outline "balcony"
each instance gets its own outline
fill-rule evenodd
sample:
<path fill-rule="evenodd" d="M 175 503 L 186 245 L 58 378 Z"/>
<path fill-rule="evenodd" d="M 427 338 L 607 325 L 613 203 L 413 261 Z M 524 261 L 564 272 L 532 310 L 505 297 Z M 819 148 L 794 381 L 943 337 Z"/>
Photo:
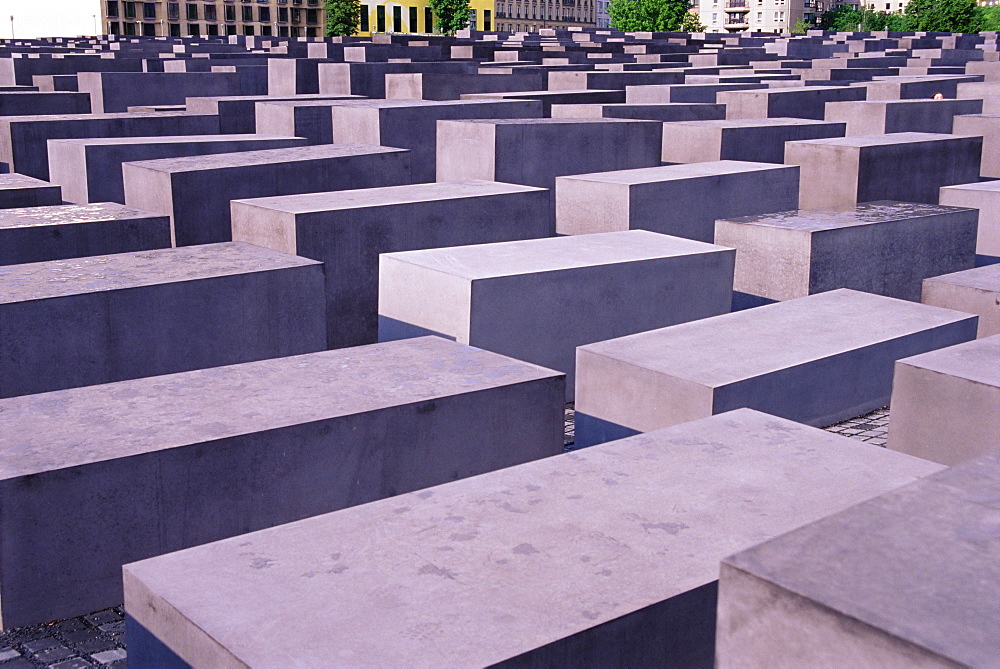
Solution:
<path fill-rule="evenodd" d="M 748 9 L 747 0 L 729 0 L 726 4 L 726 9 Z"/>

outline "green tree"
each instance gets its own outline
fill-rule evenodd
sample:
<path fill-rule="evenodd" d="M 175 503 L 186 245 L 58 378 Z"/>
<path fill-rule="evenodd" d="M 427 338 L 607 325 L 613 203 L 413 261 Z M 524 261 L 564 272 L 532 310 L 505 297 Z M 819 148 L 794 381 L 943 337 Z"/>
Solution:
<path fill-rule="evenodd" d="M 804 19 L 799 19 L 791 28 L 791 33 L 805 33 L 814 27 L 812 23 L 809 22 Z"/>
<path fill-rule="evenodd" d="M 324 6 L 326 18 L 326 36 L 349 36 L 357 34 L 361 17 L 361 5 L 360 0 L 324 0 Z"/>
<path fill-rule="evenodd" d="M 612 25 L 619 30 L 630 32 L 640 31 L 663 32 L 678 31 L 697 32 L 704 31 L 705 27 L 700 24 L 697 16 L 690 12 L 690 0 L 611 0 L 608 10 Z"/>
<path fill-rule="evenodd" d="M 991 31 L 1000 30 L 1000 6 L 987 6 L 979 8 L 980 12 L 980 30 Z"/>
<path fill-rule="evenodd" d="M 910 0 L 905 10 L 908 29 L 922 31 L 962 32 L 969 33 L 978 32 L 980 28 L 982 15 L 977 6 L 975 0 Z"/>
<path fill-rule="evenodd" d="M 468 0 L 428 0 L 435 18 L 435 26 L 441 33 L 452 35 L 458 30 L 469 28 L 470 5 Z"/>

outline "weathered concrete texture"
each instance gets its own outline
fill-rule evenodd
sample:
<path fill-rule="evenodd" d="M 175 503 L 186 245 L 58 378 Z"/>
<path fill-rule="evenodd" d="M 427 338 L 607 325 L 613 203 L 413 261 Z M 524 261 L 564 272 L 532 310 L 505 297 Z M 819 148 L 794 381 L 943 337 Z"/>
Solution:
<path fill-rule="evenodd" d="M 980 175 L 986 177 L 1000 178 L 1000 135 L 1000 114 L 978 114 L 970 113 L 969 115 L 957 116 L 955 120 L 954 133 L 968 135 L 979 135 L 983 137 L 983 149 Z"/>
<path fill-rule="evenodd" d="M 88 113 L 90 109 L 90 100 L 87 93 L 67 92 L 2 92 L 0 96 L 0 116 L 40 115 L 45 114 L 73 114 Z"/>
<path fill-rule="evenodd" d="M 796 140 L 843 137 L 845 132 L 845 124 L 802 119 L 774 118 L 753 120 L 715 120 L 666 123 L 663 129 L 662 161 L 676 163 L 689 163 L 722 160 L 740 160 L 754 162 L 784 163 L 785 154 L 785 142 Z"/>
<path fill-rule="evenodd" d="M 384 253 L 545 237 L 555 234 L 548 215 L 549 193 L 543 189 L 495 182 L 472 181 L 468 182 L 419 184 L 236 201 L 232 202 L 233 238 L 324 262 L 326 291 L 327 341 L 330 348 L 370 343 L 378 339 L 378 255 Z"/>
<path fill-rule="evenodd" d="M 873 666 L 891 668 L 995 667 L 1000 663 L 996 632 L 1000 625 L 1000 540 L 995 495 L 1000 482 L 1000 453 L 940 472 L 723 560 L 719 582 L 718 667 L 824 667 Z"/>
<path fill-rule="evenodd" d="M 169 218 L 133 209 L 113 203 L 62 205 L 0 210 L 0 265 L 31 263 L 99 255 L 115 254 L 165 248 L 170 246 Z"/>
<path fill-rule="evenodd" d="M 556 181 L 556 229 L 561 234 L 585 234 L 633 229 L 642 229 L 712 243 L 714 236 L 714 221 L 719 218 L 782 211 L 789 205 L 797 207 L 799 176 L 796 166 L 734 161 L 717 161 L 559 177 Z"/>
<path fill-rule="evenodd" d="M 947 465 L 952 465 L 983 454 L 1000 450 L 1000 334 L 899 360 L 896 364 L 892 398 L 892 420 L 889 432 L 888 448 Z"/>
<path fill-rule="evenodd" d="M 552 104 L 550 111 L 551 118 L 622 118 L 644 120 L 656 120 L 666 122 L 725 119 L 725 105 L 694 103 L 664 103 L 662 104 Z"/>
<path fill-rule="evenodd" d="M 976 232 L 978 212 L 972 209 L 913 203 L 882 201 L 836 208 L 803 210 L 719 220 L 715 224 L 715 243 L 738 249 L 734 285 L 735 290 L 774 300 L 786 300 L 839 288 L 846 288 L 920 302 L 922 280 L 928 277 L 972 268 L 975 263 Z"/>
<path fill-rule="evenodd" d="M 242 90 L 240 74 L 233 72 L 81 72 L 77 75 L 79 92 L 90 94 L 91 111 L 96 114 L 126 112 L 129 106 L 148 105 L 170 105 L 183 104 L 186 97 L 219 96 L 232 96 L 257 92 Z"/>
<path fill-rule="evenodd" d="M 0 397 L 9 397 L 316 351 L 325 349 L 325 320 L 321 263 L 241 243 L 179 248 L 0 267 L 0 342 L 5 353 L 0 359 Z"/>
<path fill-rule="evenodd" d="M 380 257 L 379 284 L 379 339 L 383 341 L 433 333 L 567 373 L 567 398 L 572 400 L 576 346 L 729 312 L 734 254 L 730 249 L 641 230 L 628 231 L 385 254 Z"/>
<path fill-rule="evenodd" d="M 0 209 L 31 207 L 53 205 L 58 205 L 62 203 L 61 189 L 59 185 L 17 173 L 0 174 Z"/>
<path fill-rule="evenodd" d="M 867 89 L 867 100 L 931 99 L 935 95 L 940 93 L 946 98 L 956 98 L 959 85 L 964 82 L 982 81 L 981 76 L 898 76 L 887 78 L 882 78 L 869 82 L 862 82 L 854 85 Z"/>
<path fill-rule="evenodd" d="M 829 86 L 798 86 L 793 88 L 730 91 L 720 92 L 716 95 L 716 102 L 726 105 L 728 119 L 798 118 L 824 120 L 825 103 L 834 101 L 865 100 L 866 90 L 860 87 Z"/>
<path fill-rule="evenodd" d="M 1000 181 L 989 181 L 948 186 L 940 188 L 939 197 L 941 205 L 971 207 L 979 210 L 979 220 L 977 238 L 977 254 L 985 256 L 1000 257 Z"/>
<path fill-rule="evenodd" d="M 580 347 L 577 352 L 576 412 L 577 420 L 576 444 L 585 445 L 599 443 L 616 430 L 647 431 L 738 408 L 749 407 L 811 425 L 825 426 L 889 404 L 893 367 L 897 359 L 974 339 L 977 317 L 967 314 L 845 289 L 841 289 Z"/>
<path fill-rule="evenodd" d="M 134 161 L 282 148 L 306 145 L 306 139 L 298 137 L 260 135 L 208 135 L 51 140 L 48 144 L 51 181 L 62 186 L 64 200 L 75 203 L 102 202 L 125 203 L 122 163 Z"/>
<path fill-rule="evenodd" d="M 644 85 L 626 86 L 626 104 L 683 103 L 716 103 L 718 92 L 742 90 L 767 89 L 767 84 L 747 83 L 719 83 L 715 84 Z"/>
<path fill-rule="evenodd" d="M 435 180 L 435 166 L 440 142 L 438 136 L 438 121 L 452 119 L 515 118 L 539 118 L 542 114 L 541 102 L 518 100 L 505 101 L 497 100 L 430 101 L 410 100 L 370 100 L 338 105 L 332 109 L 333 141 L 337 142 L 370 144 L 403 148 L 412 150 L 411 167 L 414 182 L 430 182 Z M 439 174 L 437 181 L 459 181 L 473 179 L 495 180 L 471 173 L 455 174 L 453 178 L 441 178 Z"/>
<path fill-rule="evenodd" d="M 309 144 L 326 144 L 333 143 L 333 128 L 331 108 L 340 102 L 336 100 L 285 100 L 281 101 L 258 101 L 255 106 L 256 131 L 275 135 L 296 136 L 306 138 Z"/>
<path fill-rule="evenodd" d="M 987 337 L 1000 334 L 1000 264 L 993 264 L 977 268 L 929 278 L 923 281 L 921 302 L 923 303 L 979 315 L 978 338 Z"/>
<path fill-rule="evenodd" d="M 979 114 L 982 110 L 982 100 L 956 99 L 925 100 L 854 101 L 844 102 L 831 102 L 826 105 L 826 121 L 845 122 L 848 136 L 881 134 L 903 132 L 951 133 L 956 115 Z M 964 135 L 982 134 L 966 129 L 955 130 Z"/>
<path fill-rule="evenodd" d="M 40 179 L 49 179 L 47 140 L 56 139 L 108 137 L 146 137 L 151 136 L 215 134 L 219 132 L 219 116 L 184 112 L 160 112 L 140 114 L 127 113 L 96 115 L 87 114 L 65 115 L 0 117 L 0 159 L 10 165 L 14 171 Z"/>
<path fill-rule="evenodd" d="M 891 200 L 937 204 L 941 186 L 977 182 L 983 142 L 981 137 L 943 134 L 906 132 L 900 133 L 788 142 L 785 148 L 785 162 L 801 166 L 800 208 L 805 209 L 847 206 L 860 202 Z M 906 168 L 905 179 L 898 170 L 904 164 Z"/>
<path fill-rule="evenodd" d="M 197 97 L 190 97 L 185 100 L 186 109 L 193 113 L 219 115 L 220 133 L 249 134 L 258 132 L 256 121 L 256 102 L 305 101 L 319 101 L 355 99 L 359 96 L 345 95 L 331 95 L 317 94 L 315 95 L 281 96 L 276 95 Z"/>
<path fill-rule="evenodd" d="M 713 666 L 716 580 L 720 558 L 937 471 L 939 466 L 749 410 L 742 410 L 569 454 L 548 458 L 482 476 L 133 564 L 124 568 L 126 611 L 131 618 L 193 666 L 317 666 L 331 663 L 388 667 L 558 666 L 575 667 Z M 129 661 L 156 667 L 162 656 L 139 654 L 139 638 L 129 636 Z M 259 634 L 277 619 L 290 622 L 280 635 Z"/>
<path fill-rule="evenodd" d="M 405 184 L 410 182 L 410 155 L 405 149 L 357 144 L 334 144 L 136 162 L 122 164 L 126 203 L 135 207 L 170 215 L 175 244 L 179 246 L 219 242 L 231 240 L 230 200 Z"/>
<path fill-rule="evenodd" d="M 121 564 L 556 454 L 562 451 L 563 377 L 557 373 L 436 338 L 423 339 L 283 358 L 0 401 L 7 435 L 0 458 L 0 493 L 5 519 L 0 529 L 0 600 L 4 627 L 71 616 L 122 603 Z M 504 429 L 483 429 L 483 418 Z"/>
<path fill-rule="evenodd" d="M 542 105 L 543 115 L 547 117 L 551 116 L 551 107 L 556 104 L 600 104 L 625 103 L 624 90 L 582 89 L 581 90 L 513 91 L 489 93 L 471 93 L 462 95 L 460 99 L 467 100 L 485 99 L 532 100 L 539 101 Z"/>

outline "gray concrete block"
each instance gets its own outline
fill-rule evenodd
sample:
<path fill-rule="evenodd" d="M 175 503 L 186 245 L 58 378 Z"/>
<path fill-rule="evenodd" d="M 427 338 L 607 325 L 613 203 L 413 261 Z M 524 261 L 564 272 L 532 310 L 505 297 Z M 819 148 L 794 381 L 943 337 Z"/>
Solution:
<path fill-rule="evenodd" d="M 59 205 L 0 210 L 0 265 L 22 264 L 91 256 L 143 251 L 170 247 L 170 227 L 168 218 L 132 209 L 113 203 L 101 203 L 82 205 Z"/>
<path fill-rule="evenodd" d="M 0 267 L 0 343 L 6 354 L 0 358 L 0 397 L 9 397 L 316 351 L 326 348 L 322 264 L 240 242 L 180 249 L 167 249 Z"/>
<path fill-rule="evenodd" d="M 642 85 L 632 86 L 626 86 L 626 103 L 633 104 L 678 103 L 717 103 L 717 93 L 727 91 L 766 89 L 767 84 L 747 83 L 720 83 L 717 84 Z"/>
<path fill-rule="evenodd" d="M 888 405 L 894 364 L 897 359 L 974 339 L 977 317 L 967 314 L 845 289 L 841 289 L 579 347 L 577 354 L 576 410 L 576 443 L 586 445 L 606 441 L 607 434 L 643 432 L 746 406 L 811 425 L 824 426 Z"/>
<path fill-rule="evenodd" d="M 979 212 L 979 222 L 977 236 L 977 254 L 985 256 L 1000 257 L 1000 181 L 967 183 L 942 187 L 939 192 L 940 203 L 944 205 L 977 208 Z"/>
<path fill-rule="evenodd" d="M 713 243 L 715 220 L 724 217 L 783 211 L 788 205 L 797 206 L 799 179 L 797 167 L 771 164 L 735 161 L 718 161 L 556 177 L 556 228 L 559 234 L 585 234 L 633 229 L 641 229 Z"/>
<path fill-rule="evenodd" d="M 730 249 L 642 230 L 628 231 L 383 254 L 379 264 L 379 339 L 383 341 L 433 333 L 567 373 L 567 398 L 572 400 L 576 346 L 725 313 L 730 309 L 734 252 Z"/>
<path fill-rule="evenodd" d="M 935 95 L 940 93 L 946 98 L 957 98 L 958 86 L 965 82 L 971 82 L 982 81 L 982 77 L 974 75 L 968 76 L 902 76 L 882 78 L 868 82 L 861 82 L 854 85 L 867 89 L 867 100 L 931 99 Z"/>
<path fill-rule="evenodd" d="M 1000 454 L 995 454 L 937 473 L 723 560 L 720 572 L 717 659 L 719 669 L 734 667 L 873 666 L 891 668 L 991 667 L 1000 664 L 995 632 L 1000 626 L 1000 541 L 994 497 L 1000 481 Z"/>
<path fill-rule="evenodd" d="M 90 103 L 89 94 L 82 92 L 27 92 L 0 92 L 0 116 L 40 115 L 63 114 L 84 114 L 90 112 Z"/>
<path fill-rule="evenodd" d="M 798 86 L 786 88 L 730 91 L 719 92 L 716 97 L 717 102 L 726 105 L 728 119 L 799 118 L 821 120 L 825 118 L 824 110 L 826 102 L 866 99 L 866 89 L 859 87 L 829 86 Z"/>
<path fill-rule="evenodd" d="M 723 160 L 740 160 L 754 162 L 783 163 L 785 156 L 785 143 L 793 140 L 844 137 L 845 124 L 802 119 L 772 118 L 753 120 L 715 120 L 666 123 L 663 129 L 662 161 L 674 163 L 687 163 Z"/>
<path fill-rule="evenodd" d="M 959 115 L 981 113 L 983 101 L 964 99 L 894 100 L 831 102 L 826 105 L 826 121 L 845 122 L 847 136 L 870 135 L 903 132 L 952 133 L 954 120 Z M 955 131 L 959 134 L 970 135 L 982 134 L 964 129 Z"/>
<path fill-rule="evenodd" d="M 466 100 L 488 99 L 513 100 L 538 100 L 542 105 L 543 116 L 547 117 L 551 116 L 551 107 L 556 104 L 596 104 L 625 103 L 624 90 L 603 90 L 583 89 L 581 90 L 512 91 L 485 93 L 470 93 L 462 94 L 461 99 Z"/>
<path fill-rule="evenodd" d="M 127 112 L 129 106 L 150 105 L 170 105 L 183 104 L 187 97 L 222 96 L 244 95 L 241 76 L 235 72 L 81 72 L 77 75 L 79 92 L 89 94 L 92 114 Z"/>
<path fill-rule="evenodd" d="M 257 134 L 241 135 L 217 135 L 206 135 L 50 140 L 48 146 L 51 181 L 62 186 L 64 200 L 76 203 L 99 202 L 125 203 L 122 163 L 135 161 L 283 148 L 306 145 L 306 140 L 300 137 Z"/>
<path fill-rule="evenodd" d="M 58 205 L 62 203 L 61 189 L 59 185 L 17 173 L 0 174 L 0 209 L 32 207 Z"/>
<path fill-rule="evenodd" d="M 785 163 L 801 166 L 800 208 L 807 209 L 846 206 L 861 202 L 888 200 L 937 204 L 941 187 L 978 181 L 983 141 L 981 137 L 943 134 L 906 132 L 900 133 L 788 142 L 785 148 Z M 898 170 L 900 165 L 906 165 L 905 177 Z"/>
<path fill-rule="evenodd" d="M 256 103 L 261 102 L 300 101 L 315 101 L 357 99 L 359 96 L 328 94 L 317 94 L 313 95 L 281 96 L 273 95 L 194 97 L 185 98 L 186 109 L 192 113 L 219 115 L 220 132 L 228 134 L 249 134 L 258 132 L 256 124 Z"/>
<path fill-rule="evenodd" d="M 970 112 L 969 114 L 955 117 L 954 133 L 968 135 L 979 135 L 983 137 L 983 143 L 982 160 L 979 175 L 985 177 L 1000 178 L 1000 135 L 1000 114 L 981 114 Z"/>
<path fill-rule="evenodd" d="M 1000 264 L 992 264 L 976 268 L 924 279 L 921 299 L 923 303 L 979 315 L 978 337 L 982 338 L 1000 334 Z"/>
<path fill-rule="evenodd" d="M 0 454 L 0 498 L 5 512 L 0 531 L 0 611 L 4 628 L 78 615 L 122 603 L 121 564 L 553 455 L 562 451 L 563 377 L 554 372 L 435 338 L 302 355 L 3 400 L 0 406 L 9 435 Z M 482 430 L 483 419 L 505 426 L 502 430 Z"/>
<path fill-rule="evenodd" d="M 193 666 L 327 665 L 334 656 L 339 663 L 389 667 L 557 666 L 570 667 L 712 667 L 718 561 L 730 554 L 937 471 L 941 467 L 747 409 L 572 453 L 125 566 L 126 610 L 136 632 L 157 639 Z M 156 667 L 161 656 L 141 654 L 140 636 L 129 634 L 129 661 Z M 287 621 L 286 634 L 265 635 L 246 631 L 264 629 L 276 620 Z"/>
<path fill-rule="evenodd" d="M 553 118 L 623 118 L 645 120 L 655 120 L 667 122 L 680 121 L 725 119 L 725 105 L 698 103 L 657 103 L 653 104 L 552 104 L 549 115 Z"/>
<path fill-rule="evenodd" d="M 920 302 L 921 283 L 925 278 L 972 268 L 975 263 L 976 232 L 978 212 L 973 209 L 914 203 L 881 201 L 836 208 L 802 210 L 718 220 L 715 224 L 715 243 L 737 249 L 734 290 L 774 300 L 786 300 L 839 288 L 846 288 Z"/>
<path fill-rule="evenodd" d="M 175 244 L 179 246 L 220 242 L 231 240 L 231 200 L 406 184 L 410 182 L 410 151 L 391 147 L 356 144 L 334 144 L 124 163 L 123 170 L 126 204 L 170 216 Z"/>

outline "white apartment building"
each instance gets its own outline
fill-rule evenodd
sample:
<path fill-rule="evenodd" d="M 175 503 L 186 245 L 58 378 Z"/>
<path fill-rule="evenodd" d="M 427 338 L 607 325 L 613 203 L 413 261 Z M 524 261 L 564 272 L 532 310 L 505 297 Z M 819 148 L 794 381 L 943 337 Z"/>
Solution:
<path fill-rule="evenodd" d="M 798 22 L 803 19 L 811 23 L 817 14 L 816 0 L 696 0 L 692 11 L 698 13 L 700 22 L 706 27 L 706 32 L 719 33 L 754 32 L 782 32 L 790 30 Z"/>

